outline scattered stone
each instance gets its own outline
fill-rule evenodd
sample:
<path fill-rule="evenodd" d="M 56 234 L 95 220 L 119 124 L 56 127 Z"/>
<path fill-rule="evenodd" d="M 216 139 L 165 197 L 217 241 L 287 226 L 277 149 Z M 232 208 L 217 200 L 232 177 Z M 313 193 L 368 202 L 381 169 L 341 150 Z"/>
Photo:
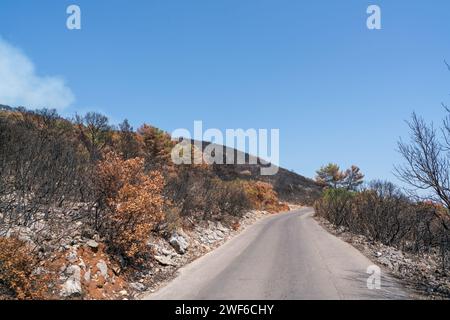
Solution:
<path fill-rule="evenodd" d="M 116 276 L 120 275 L 120 274 L 122 270 L 120 266 L 115 265 L 114 264 L 111 268 L 115 275 L 118 275 Z"/>
<path fill-rule="evenodd" d="M 91 273 L 90 269 L 88 270 L 84 273 L 84 279 L 86 282 L 90 282 L 91 278 Z"/>
<path fill-rule="evenodd" d="M 239 174 L 243 176 L 251 176 L 252 174 L 250 170 L 244 170 L 239 173 Z"/>
<path fill-rule="evenodd" d="M 86 265 L 83 259 L 81 258 L 79 258 L 80 262 L 78 265 L 84 270 L 85 268 L 86 270 Z"/>
<path fill-rule="evenodd" d="M 176 251 L 180 254 L 185 254 L 189 246 L 189 244 L 184 237 L 177 233 L 174 233 L 170 239 L 169 242 Z"/>
<path fill-rule="evenodd" d="M 108 275 L 108 269 L 107 265 L 104 260 L 99 260 L 99 261 L 96 265 L 99 270 L 101 275 L 106 279 L 107 279 Z"/>
<path fill-rule="evenodd" d="M 67 256 L 67 260 L 71 263 L 75 263 L 78 259 L 78 256 L 76 251 L 74 250 L 72 250 L 72 252 L 71 250 Z"/>
<path fill-rule="evenodd" d="M 90 239 L 92 240 L 88 240 L 86 244 L 94 251 L 97 251 L 99 244 L 97 241 Z"/>
<path fill-rule="evenodd" d="M 134 283 L 130 283 L 129 286 L 132 289 L 136 291 L 143 291 L 145 290 L 145 286 L 141 283 L 137 282 L 132 282 Z"/>
<path fill-rule="evenodd" d="M 29 244 L 34 244 L 33 240 L 32 239 L 33 231 L 28 227 L 17 226 L 12 228 L 6 233 L 6 237 L 8 238 L 13 236 L 24 242 L 31 243 Z"/>
<path fill-rule="evenodd" d="M 161 251 L 162 254 L 166 256 L 173 256 L 174 254 L 175 253 L 171 251 L 163 248 Z"/>
<path fill-rule="evenodd" d="M 176 262 L 175 264 L 169 257 L 165 256 L 154 256 L 155 260 L 159 262 L 161 265 L 166 266 L 176 266 Z"/>
<path fill-rule="evenodd" d="M 122 290 L 118 293 L 123 296 L 129 295 L 128 294 L 128 292 L 126 290 Z"/>
<path fill-rule="evenodd" d="M 392 263 L 389 259 L 390 258 L 384 257 L 380 258 L 378 260 L 382 265 L 386 266 L 391 269 L 393 268 L 393 264 Z"/>
<path fill-rule="evenodd" d="M 230 230 L 226 228 L 219 222 L 218 222 L 217 226 L 217 230 L 222 231 L 220 232 L 226 233 Z"/>
<path fill-rule="evenodd" d="M 37 267 L 32 273 L 34 275 L 41 275 L 45 273 L 45 268 L 41 267 Z"/>

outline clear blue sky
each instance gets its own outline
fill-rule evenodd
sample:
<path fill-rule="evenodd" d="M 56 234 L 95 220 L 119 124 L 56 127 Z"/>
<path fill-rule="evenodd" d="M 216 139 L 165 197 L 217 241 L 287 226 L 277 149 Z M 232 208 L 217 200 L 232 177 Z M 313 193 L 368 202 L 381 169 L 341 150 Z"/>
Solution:
<path fill-rule="evenodd" d="M 385 1 L 213 0 L 152 0 L 148 1 L 80 0 L 65 1 L 0 0 L 0 36 L 4 42 L 19 49 L 32 61 L 38 76 L 62 76 L 76 99 L 61 113 L 65 115 L 92 110 L 105 112 L 115 123 L 127 117 L 135 127 L 146 121 L 169 132 L 177 128 L 192 128 L 194 120 L 202 120 L 208 128 L 279 128 L 281 137 L 281 165 L 311 178 L 321 165 L 331 161 L 346 167 L 352 164 L 359 165 L 368 178 L 383 178 L 393 180 L 393 164 L 402 161 L 395 150 L 398 137 L 408 135 L 405 121 L 414 110 L 429 120 L 439 121 L 444 113 L 439 103 L 446 101 L 450 103 L 450 74 L 442 61 L 450 58 L 450 4 L 449 0 L 419 1 Z M 366 28 L 366 9 L 370 3 L 380 5 L 382 12 L 382 30 L 372 32 Z M 82 12 L 82 31 L 66 30 L 66 7 L 70 4 L 80 5 Z"/>

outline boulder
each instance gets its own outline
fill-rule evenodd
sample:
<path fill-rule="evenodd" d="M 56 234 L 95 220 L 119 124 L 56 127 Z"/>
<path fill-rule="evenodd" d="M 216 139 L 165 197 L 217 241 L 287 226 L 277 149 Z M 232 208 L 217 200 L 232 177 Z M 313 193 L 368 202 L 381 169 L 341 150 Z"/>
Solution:
<path fill-rule="evenodd" d="M 77 265 L 71 265 L 66 269 L 65 273 L 68 277 L 67 279 L 62 286 L 61 295 L 61 296 L 65 297 L 78 296 L 82 294 L 81 279 L 81 268 Z"/>
<path fill-rule="evenodd" d="M 174 233 L 169 240 L 170 245 L 175 249 L 177 253 L 182 254 L 184 254 L 187 250 L 189 246 L 189 244 L 185 238 L 179 234 L 178 233 Z"/>

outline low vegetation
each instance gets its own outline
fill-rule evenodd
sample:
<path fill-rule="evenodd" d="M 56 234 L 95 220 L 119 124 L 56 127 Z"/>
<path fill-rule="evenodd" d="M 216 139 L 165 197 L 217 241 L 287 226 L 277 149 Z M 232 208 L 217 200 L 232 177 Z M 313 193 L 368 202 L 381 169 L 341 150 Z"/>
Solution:
<path fill-rule="evenodd" d="M 415 202 L 411 201 L 401 193 L 399 189 L 389 182 L 376 181 L 371 183 L 366 187 L 357 192 L 343 189 L 329 189 L 325 191 L 323 197 L 315 203 L 316 215 L 326 219 L 338 227 L 342 227 L 355 234 L 363 235 L 370 241 L 380 242 L 386 245 L 396 247 L 402 250 L 419 254 L 436 251 L 440 253 L 443 270 L 449 269 L 449 235 L 444 226 L 450 221 L 446 210 L 441 206 L 427 202 Z"/>
<path fill-rule="evenodd" d="M 49 286 L 51 278 L 47 275 L 38 273 L 40 263 L 38 258 L 24 242 L 14 237 L 5 238 L 0 236 L 0 288 L 3 292 L 2 293 L 21 300 L 26 299 L 42 299 L 50 297 L 50 293 Z"/>

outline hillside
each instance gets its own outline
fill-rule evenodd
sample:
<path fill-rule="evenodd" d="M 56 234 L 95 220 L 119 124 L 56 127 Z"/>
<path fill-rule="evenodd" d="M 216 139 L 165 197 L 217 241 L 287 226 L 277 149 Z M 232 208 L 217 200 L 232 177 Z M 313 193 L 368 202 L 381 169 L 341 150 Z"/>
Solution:
<path fill-rule="evenodd" d="M 266 182 L 271 184 L 277 193 L 280 200 L 295 204 L 306 204 L 311 205 L 320 197 L 323 187 L 310 178 L 307 178 L 292 171 L 280 167 L 275 175 L 261 175 L 261 168 L 270 165 L 256 156 L 223 146 L 215 145 L 218 150 L 222 149 L 225 156 L 228 152 L 234 152 L 235 159 L 240 156 L 244 159 L 246 164 L 229 164 L 213 165 L 213 172 L 221 179 L 226 181 L 239 180 L 253 180 Z M 203 142 L 203 149 L 212 144 L 208 142 Z M 227 162 L 224 155 L 224 163 Z M 250 163 L 258 163 L 256 164 L 248 164 Z"/>
<path fill-rule="evenodd" d="M 261 167 L 266 166 L 258 157 L 256 166 L 252 164 L 232 165 L 218 165 L 214 166 L 214 171 L 221 179 L 228 180 L 240 179 L 247 180 L 257 180 L 266 182 L 272 184 L 281 201 L 299 204 L 312 204 L 316 199 L 320 197 L 322 187 L 312 180 L 293 172 L 280 167 L 275 175 L 261 175 Z M 247 163 L 250 156 L 245 153 L 245 157 Z M 224 148 L 225 153 L 228 148 Z M 241 151 L 236 151 L 237 153 Z"/>
<path fill-rule="evenodd" d="M 110 125 L 107 117 L 97 113 L 88 113 L 68 120 L 60 116 L 53 110 L 30 110 L 0 106 L 0 247 L 0 261 L 7 261 L 7 268 L 0 270 L 0 299 L 53 299 L 57 298 L 98 299 L 114 299 L 133 296 L 143 288 L 156 286 L 182 265 L 204 254 L 257 219 L 290 209 L 285 202 L 310 203 L 321 191 L 312 181 L 282 169 L 274 176 L 260 176 L 260 165 L 221 165 L 193 164 L 175 165 L 171 160 L 171 152 L 176 144 L 168 134 L 146 123 L 135 131 L 125 119 L 118 127 Z"/>

